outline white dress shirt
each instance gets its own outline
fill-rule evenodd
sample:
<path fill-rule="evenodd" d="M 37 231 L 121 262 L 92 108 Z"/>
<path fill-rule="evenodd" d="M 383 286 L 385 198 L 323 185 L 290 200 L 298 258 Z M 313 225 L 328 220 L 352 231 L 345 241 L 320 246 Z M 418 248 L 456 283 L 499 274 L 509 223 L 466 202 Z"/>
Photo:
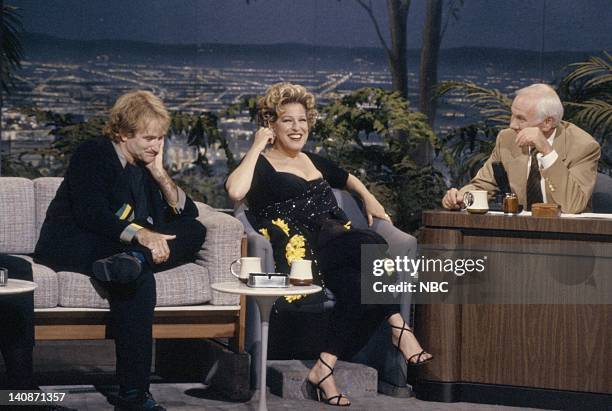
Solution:
<path fill-rule="evenodd" d="M 550 167 L 558 158 L 558 154 L 554 149 L 546 155 L 542 155 L 541 153 L 537 153 L 536 157 L 538 161 L 540 170 L 544 170 Z M 545 185 L 545 181 L 542 176 L 540 182 L 541 187 L 543 202 L 546 203 L 547 201 Z M 556 133 L 556 128 L 548 139 L 547 139 L 549 144 L 552 146 Z M 530 147 L 529 152 L 530 157 L 529 158 L 527 168 L 528 174 L 531 166 L 531 153 L 532 147 Z"/>

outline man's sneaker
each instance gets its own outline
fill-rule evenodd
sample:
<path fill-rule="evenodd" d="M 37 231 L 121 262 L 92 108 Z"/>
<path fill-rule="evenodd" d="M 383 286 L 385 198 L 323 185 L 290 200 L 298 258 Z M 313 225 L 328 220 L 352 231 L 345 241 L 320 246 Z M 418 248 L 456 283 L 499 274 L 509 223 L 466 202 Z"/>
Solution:
<path fill-rule="evenodd" d="M 157 403 L 149 391 L 143 393 L 140 391 L 132 390 L 127 393 L 129 394 L 119 395 L 116 399 L 115 404 L 115 411 L 166 411 L 166 409 Z"/>
<path fill-rule="evenodd" d="M 137 279 L 142 272 L 142 264 L 139 259 L 127 253 L 120 253 L 109 257 L 95 261 L 92 268 L 94 278 L 100 281 L 106 282 L 125 283 L 129 283 Z"/>

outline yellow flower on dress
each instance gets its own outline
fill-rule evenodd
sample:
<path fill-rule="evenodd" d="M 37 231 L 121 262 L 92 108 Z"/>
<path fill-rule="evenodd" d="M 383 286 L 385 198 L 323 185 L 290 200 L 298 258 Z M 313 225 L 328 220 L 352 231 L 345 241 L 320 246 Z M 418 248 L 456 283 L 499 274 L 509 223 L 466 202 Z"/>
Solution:
<path fill-rule="evenodd" d="M 300 299 L 304 297 L 304 295 L 290 295 L 288 296 L 284 296 L 285 300 L 289 303 L 293 303 L 295 301 Z"/>
<path fill-rule="evenodd" d="M 306 256 L 305 244 L 306 244 L 304 236 L 300 235 L 293 235 L 289 240 L 285 248 L 285 254 L 288 264 L 291 265 L 294 260 L 298 259 L 302 259 Z"/>
<path fill-rule="evenodd" d="M 288 236 L 289 236 L 289 227 L 287 223 L 283 220 L 279 218 L 272 220 L 272 224 L 273 224 L 277 226 Z"/>
<path fill-rule="evenodd" d="M 344 227 L 346 230 L 350 230 L 351 228 L 351 224 L 353 223 L 349 220 L 345 225 L 344 223 Z"/>
<path fill-rule="evenodd" d="M 262 234 L 265 239 L 269 241 L 270 239 L 270 237 L 267 229 L 265 228 L 261 228 L 260 230 L 259 228 L 259 233 Z"/>

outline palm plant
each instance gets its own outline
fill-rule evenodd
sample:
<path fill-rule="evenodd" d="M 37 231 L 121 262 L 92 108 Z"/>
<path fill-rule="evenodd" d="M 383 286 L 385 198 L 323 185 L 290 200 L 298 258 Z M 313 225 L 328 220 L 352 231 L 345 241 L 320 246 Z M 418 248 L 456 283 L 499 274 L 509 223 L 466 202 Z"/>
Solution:
<path fill-rule="evenodd" d="M 20 67 L 20 62 L 23 56 L 22 47 L 18 35 L 22 28 L 20 18 L 15 7 L 0 2 L 0 88 L 2 92 L 9 92 L 9 88 L 11 84 L 11 73 Z M 7 161 L 3 161 L 0 154 L 0 175 L 9 172 L 15 172 L 21 168 L 12 166 Z M 0 109 L 3 104 L 3 93 L 0 93 Z M 2 139 L 2 133 L 0 129 L 0 142 Z"/>
<path fill-rule="evenodd" d="M 509 124 L 511 113 L 510 109 L 512 101 L 509 97 L 497 90 L 480 86 L 472 82 L 446 81 L 439 84 L 436 91 L 439 97 L 448 93 L 461 94 L 470 103 L 470 107 L 477 110 L 483 119 L 476 123 L 456 128 L 440 138 L 441 142 L 441 154 L 448 168 L 452 186 L 462 186 L 473 176 L 486 160 L 492 151 L 497 133 Z"/>
<path fill-rule="evenodd" d="M 8 93 L 11 82 L 11 75 L 15 70 L 20 68 L 20 62 L 23 57 L 23 50 L 19 38 L 19 34 L 22 30 L 22 26 L 19 15 L 16 7 L 4 4 L 1 7 L 0 17 L 0 87 Z"/>
<path fill-rule="evenodd" d="M 397 93 L 374 88 L 363 88 L 319 108 L 321 119 L 314 127 L 313 137 L 325 150 L 329 157 L 360 178 L 391 213 L 397 226 L 405 230 L 414 231 L 421 225 L 421 210 L 437 207 L 442 196 L 444 186 L 441 174 L 430 165 L 426 166 L 419 165 L 411 155 L 422 143 L 439 150 L 440 145 L 423 114 L 409 110 L 408 101 Z"/>
<path fill-rule="evenodd" d="M 600 143 L 602 150 L 602 169 L 609 171 L 612 167 L 612 156 L 610 142 L 610 136 L 612 132 L 612 55 L 605 51 L 602 56 L 592 56 L 587 61 L 575 63 L 567 67 L 574 69 L 561 80 L 558 91 L 564 103 L 565 109 L 565 118 L 591 133 Z"/>
<path fill-rule="evenodd" d="M 470 102 L 470 107 L 475 108 L 483 119 L 479 122 L 455 129 L 440 139 L 443 143 L 442 153 L 449 170 L 453 185 L 461 185 L 480 168 L 492 150 L 496 134 L 510 123 L 510 108 L 512 100 L 506 95 L 497 90 L 483 87 L 471 82 L 448 81 L 440 84 L 437 89 L 438 97 L 453 92 L 461 94 Z M 565 109 L 565 118 L 592 134 L 602 146 L 602 159 L 600 163 L 600 169 L 605 172 L 612 170 L 612 157 L 608 154 L 610 150 L 609 137 L 612 133 L 612 56 L 605 51 L 602 57 L 593 56 L 587 61 L 570 64 L 566 69 L 572 69 L 561 81 L 557 89 Z"/>

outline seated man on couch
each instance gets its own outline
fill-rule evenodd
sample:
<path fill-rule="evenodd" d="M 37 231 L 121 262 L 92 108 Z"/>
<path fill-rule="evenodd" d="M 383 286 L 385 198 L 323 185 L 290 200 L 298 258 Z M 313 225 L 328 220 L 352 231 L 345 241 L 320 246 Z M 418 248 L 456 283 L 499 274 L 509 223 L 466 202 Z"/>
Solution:
<path fill-rule="evenodd" d="M 7 381 L 6 386 L 0 385 L 0 389 L 15 390 L 22 390 L 39 389 L 34 385 L 32 352 L 34 345 L 34 310 L 33 293 L 18 294 L 2 296 L 0 300 L 0 350 L 4 359 Z M 10 278 L 32 281 L 33 276 L 31 264 L 25 260 L 11 255 L 0 254 L 0 267 L 7 269 Z"/>
<path fill-rule="evenodd" d="M 105 138 L 91 139 L 80 145 L 73 154 L 64 179 L 48 209 L 35 252 L 36 260 L 58 271 L 74 271 L 89 275 L 109 298 L 111 323 L 116 344 L 117 374 L 120 388 L 118 403 L 119 409 L 138 410 L 164 410 L 149 394 L 149 379 L 152 351 L 152 326 L 156 295 L 154 272 L 166 270 L 194 259 L 205 239 L 206 229 L 196 219 L 198 212 L 194 203 L 172 180 L 163 167 L 163 142 L 171 120 L 161 100 L 149 92 L 135 91 L 123 95 L 115 102 L 104 130 Z"/>

